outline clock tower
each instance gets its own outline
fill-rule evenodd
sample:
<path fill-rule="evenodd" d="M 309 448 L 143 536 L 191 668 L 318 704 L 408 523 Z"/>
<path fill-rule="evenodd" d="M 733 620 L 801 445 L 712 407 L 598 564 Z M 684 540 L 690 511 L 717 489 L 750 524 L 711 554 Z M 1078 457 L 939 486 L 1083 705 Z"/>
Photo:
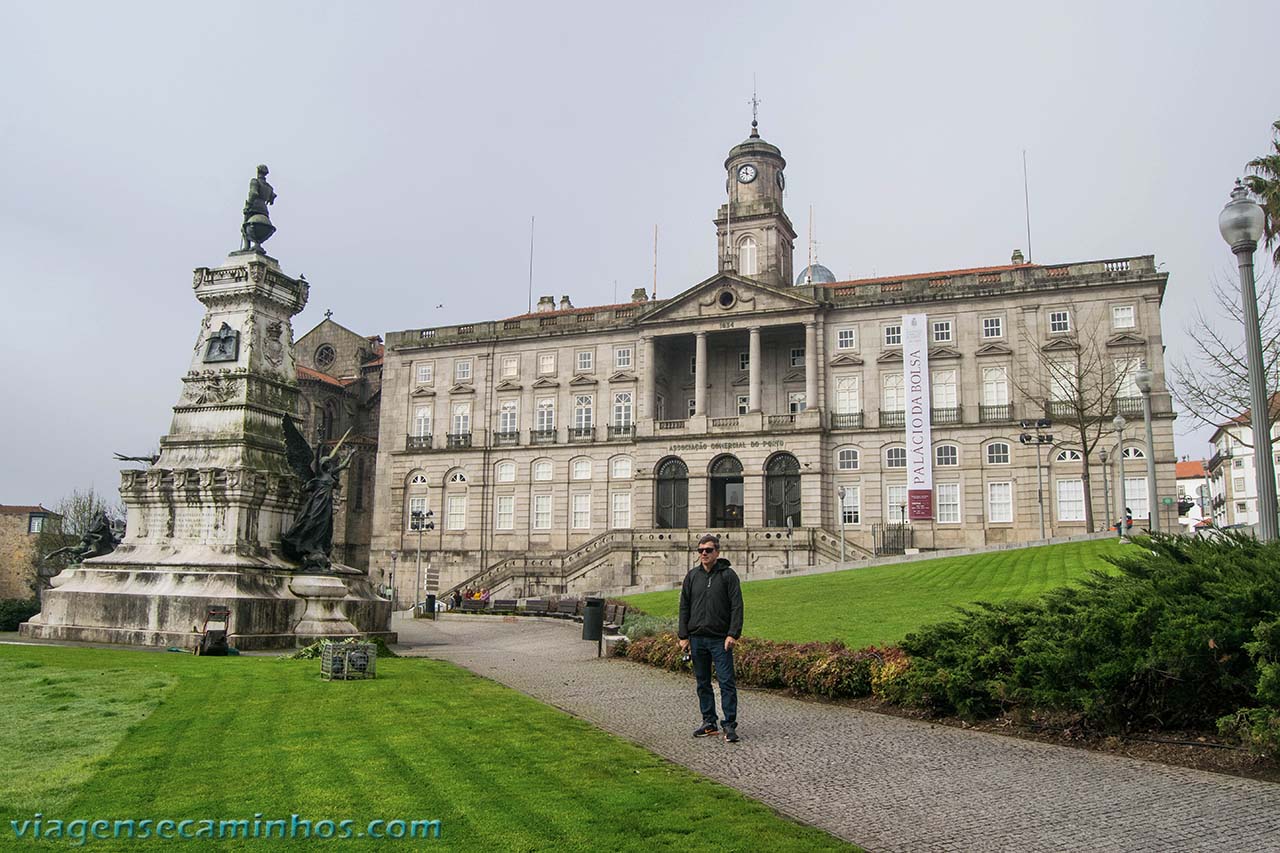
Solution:
<path fill-rule="evenodd" d="M 796 233 L 783 208 L 786 162 L 778 148 L 760 138 L 757 121 L 753 119 L 749 138 L 731 149 L 726 160 L 728 202 L 720 206 L 716 220 L 719 271 L 730 271 L 777 287 L 788 286 L 792 281 L 792 255 Z"/>

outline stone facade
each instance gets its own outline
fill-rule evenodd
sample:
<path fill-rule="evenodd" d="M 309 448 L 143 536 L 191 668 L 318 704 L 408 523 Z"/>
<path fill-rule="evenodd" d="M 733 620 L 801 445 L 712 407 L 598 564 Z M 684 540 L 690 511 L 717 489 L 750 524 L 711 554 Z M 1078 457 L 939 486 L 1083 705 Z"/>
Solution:
<path fill-rule="evenodd" d="M 53 531 L 61 524 L 61 516 L 41 506 L 12 506 L 0 505 L 0 599 L 28 599 L 34 597 L 33 585 L 35 580 L 32 559 L 40 533 L 45 530 Z"/>

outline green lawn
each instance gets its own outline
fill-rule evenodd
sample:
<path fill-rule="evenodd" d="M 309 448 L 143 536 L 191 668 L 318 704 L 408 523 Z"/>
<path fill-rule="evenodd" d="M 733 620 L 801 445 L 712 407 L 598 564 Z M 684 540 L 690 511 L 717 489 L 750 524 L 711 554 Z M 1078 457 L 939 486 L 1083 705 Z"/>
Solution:
<path fill-rule="evenodd" d="M 0 676 L 4 684 L 4 724 L 0 732 L 0 850 L 68 849 L 68 841 L 17 842 L 13 821 L 55 820 L 263 820 L 351 821 L 352 839 L 188 841 L 192 850 L 307 850 L 311 849 L 418 850 L 430 847 L 476 850 L 852 850 L 823 832 L 782 819 L 768 808 L 514 691 L 445 663 L 421 659 L 381 659 L 376 681 L 326 684 L 319 677 L 319 662 L 260 657 L 198 658 L 178 654 L 0 645 Z M 374 840 L 358 837 L 373 820 L 440 820 L 439 840 Z M 128 850 L 181 843 L 88 839 L 85 850 Z"/>
<path fill-rule="evenodd" d="M 956 607 L 980 601 L 994 602 L 1015 599 L 1031 599 L 1052 588 L 1077 581 L 1095 569 L 1108 567 L 1101 557 L 1125 547 L 1106 539 L 864 568 L 828 574 L 743 583 L 744 636 L 795 642 L 841 640 L 853 648 L 897 642 L 920 626 L 952 617 Z M 650 614 L 677 617 L 679 590 L 634 595 L 625 600 Z"/>

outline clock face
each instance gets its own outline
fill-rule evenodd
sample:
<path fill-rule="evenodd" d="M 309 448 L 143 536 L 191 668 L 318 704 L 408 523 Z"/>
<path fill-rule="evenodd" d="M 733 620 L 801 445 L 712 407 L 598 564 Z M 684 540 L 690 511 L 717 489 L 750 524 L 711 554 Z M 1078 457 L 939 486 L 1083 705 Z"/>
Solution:
<path fill-rule="evenodd" d="M 782 171 L 778 171 L 776 174 L 776 181 L 777 185 L 780 190 L 785 190 L 785 179 L 784 175 Z"/>
<path fill-rule="evenodd" d="M 757 169 L 753 165 L 747 164 L 740 167 L 737 172 L 737 178 L 740 183 L 748 184 L 755 180 L 757 176 Z"/>

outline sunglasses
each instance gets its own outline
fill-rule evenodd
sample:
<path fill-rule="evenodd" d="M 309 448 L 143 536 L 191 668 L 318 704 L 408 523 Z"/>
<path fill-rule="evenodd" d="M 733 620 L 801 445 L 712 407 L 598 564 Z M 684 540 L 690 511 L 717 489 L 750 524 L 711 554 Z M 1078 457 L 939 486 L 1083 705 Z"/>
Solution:
<path fill-rule="evenodd" d="M 708 554 L 715 553 L 717 549 L 713 547 L 708 547 L 704 548 L 698 548 L 697 552 L 701 554 Z"/>

